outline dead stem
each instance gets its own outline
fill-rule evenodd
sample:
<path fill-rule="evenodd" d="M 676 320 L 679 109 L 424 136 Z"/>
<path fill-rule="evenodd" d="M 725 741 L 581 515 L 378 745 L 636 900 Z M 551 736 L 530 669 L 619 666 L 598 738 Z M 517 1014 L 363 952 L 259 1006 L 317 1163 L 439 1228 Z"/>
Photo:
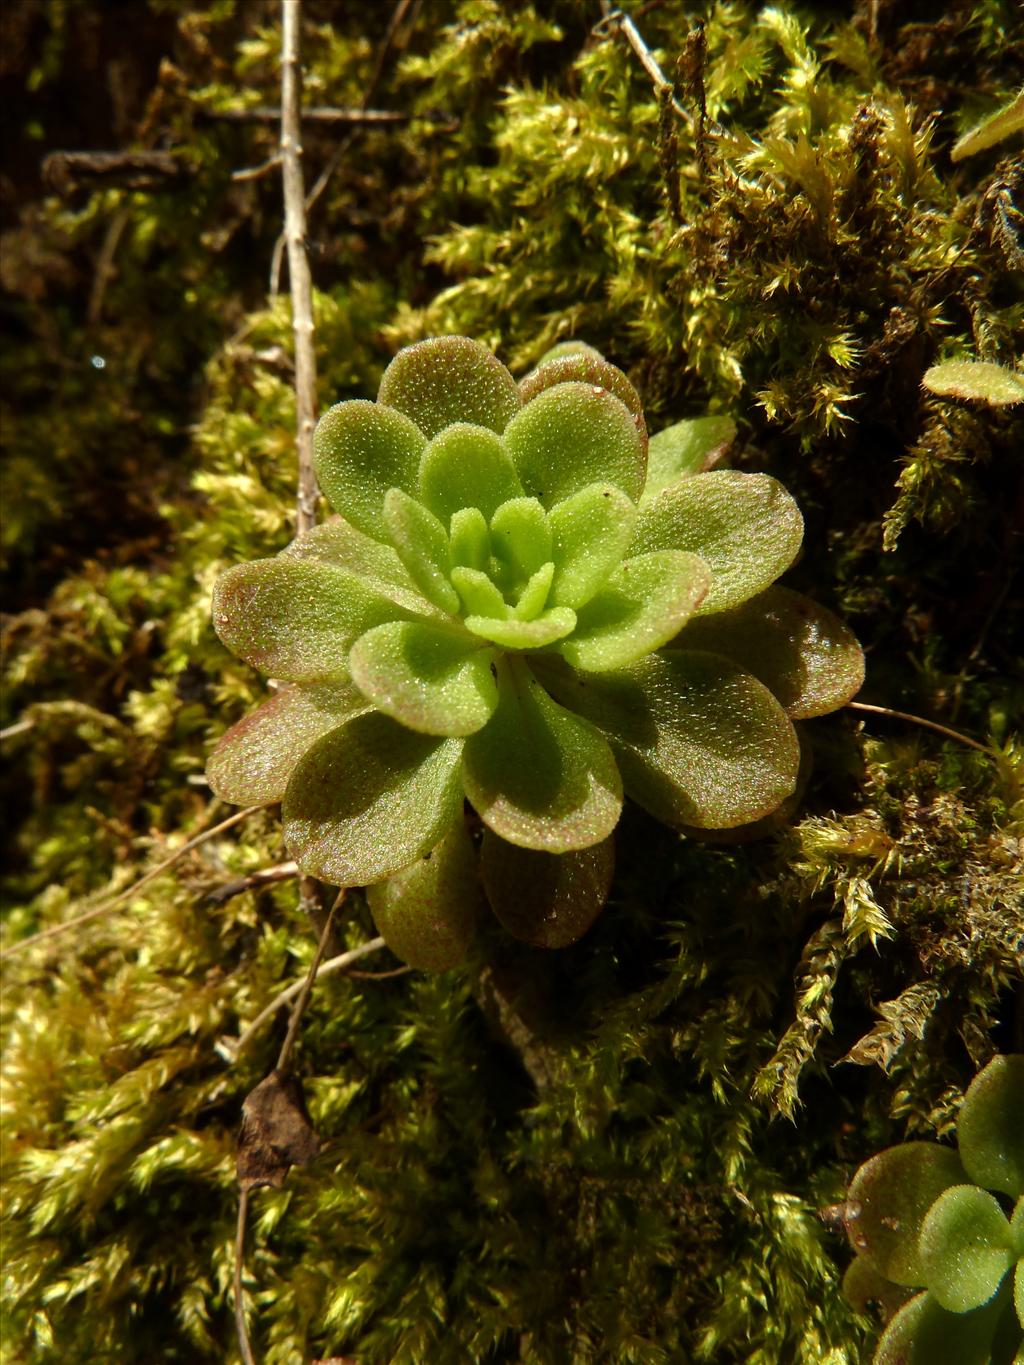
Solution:
<path fill-rule="evenodd" d="M 196 836 L 140 879 L 108 901 L 66 921 L 49 927 L 25 938 L 0 952 L 0 961 L 8 959 L 45 940 L 54 938 L 102 916 L 137 893 L 146 885 L 168 870 L 190 851 L 227 830 L 255 813 L 277 803 L 265 802 L 245 809 L 234 814 L 210 829 Z"/>
<path fill-rule="evenodd" d="M 1002 757 L 1000 751 L 939 723 L 902 711 L 886 707 L 851 701 L 846 704 L 847 708 L 906 721 L 928 729 L 968 746 L 991 757 L 998 758 Z"/>
<path fill-rule="evenodd" d="M 235 1246 L 233 1290 L 235 1321 L 239 1346 L 244 1365 L 257 1365 L 248 1335 L 244 1311 L 242 1281 L 249 1196 L 249 1189 L 242 1187 L 239 1192 L 239 1202 Z"/>

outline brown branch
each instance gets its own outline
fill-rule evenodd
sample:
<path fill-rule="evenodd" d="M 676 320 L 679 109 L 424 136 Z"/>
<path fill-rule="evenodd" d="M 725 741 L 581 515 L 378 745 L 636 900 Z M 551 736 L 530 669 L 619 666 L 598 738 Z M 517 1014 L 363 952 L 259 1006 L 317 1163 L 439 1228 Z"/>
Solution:
<path fill-rule="evenodd" d="M 233 1284 L 234 1310 L 236 1329 L 240 1351 L 244 1365 L 257 1365 L 248 1334 L 244 1311 L 242 1281 L 249 1196 L 249 1189 L 242 1187 L 240 1191 L 235 1246 L 235 1258 Z"/>
<path fill-rule="evenodd" d="M 968 746 L 993 758 L 1003 758 L 1001 752 L 953 729 L 936 722 L 905 712 L 886 707 L 852 701 L 845 704 L 846 708 L 906 721 L 928 729 Z"/>
<path fill-rule="evenodd" d="M 282 88 L 280 118 L 281 128 L 280 148 L 283 166 L 284 207 L 295 346 L 295 383 L 297 416 L 298 486 L 296 530 L 299 535 L 314 527 L 318 492 L 313 463 L 313 435 L 316 417 L 316 367 L 313 341 L 312 284 L 306 248 L 306 214 L 301 155 L 301 98 L 302 74 L 299 57 L 300 45 L 301 0 L 282 0 Z"/>
<path fill-rule="evenodd" d="M 86 151 L 63 151 L 51 153 L 42 162 L 42 177 L 47 186 L 62 195 L 69 195 L 84 185 L 92 188 L 119 187 L 134 190 L 156 190 L 180 187 L 192 178 L 192 169 L 173 153 L 162 151 L 119 151 L 108 152 Z"/>
<path fill-rule="evenodd" d="M 325 921 L 310 968 L 300 990 L 281 1049 L 275 1069 L 281 1073 L 287 1072 L 298 1035 L 298 1030 L 320 968 L 326 946 L 333 924 L 334 918 L 346 895 L 346 888 L 342 887 L 339 891 Z"/>
<path fill-rule="evenodd" d="M 311 106 L 300 109 L 301 120 L 319 126 L 334 127 L 338 126 L 363 127 L 405 125 L 415 122 L 426 122 L 439 125 L 450 131 L 458 126 L 458 119 L 444 110 L 436 110 L 413 113 L 391 110 L 377 110 L 366 108 L 340 108 L 321 106 Z M 201 121 L 253 124 L 278 123 L 281 111 L 272 107 L 257 107 L 248 109 L 218 111 L 197 109 L 196 117 Z"/>
<path fill-rule="evenodd" d="M 295 877 L 298 873 L 297 864 L 292 860 L 275 866 L 259 870 L 214 889 L 207 894 L 206 900 L 215 904 L 221 904 L 246 891 Z"/>
<path fill-rule="evenodd" d="M 656 59 L 631 18 L 617 9 L 605 12 L 603 17 L 595 27 L 595 32 L 611 30 L 621 33 L 626 40 L 651 80 L 656 92 L 668 91 L 667 99 L 677 116 L 688 124 L 692 121 L 690 113 L 679 102 L 673 84 L 667 80 Z"/>
<path fill-rule="evenodd" d="M 140 891 L 143 887 L 168 870 L 190 851 L 244 820 L 254 813 L 277 803 L 268 802 L 246 808 L 191 839 L 173 854 L 122 892 L 118 893 L 110 900 L 66 921 L 37 932 L 17 942 L 0 953 L 0 960 L 5 960 L 40 942 L 56 937 L 102 916 Z"/>
<path fill-rule="evenodd" d="M 233 183 L 246 183 L 256 180 L 277 169 L 281 164 L 281 157 L 279 151 L 261 163 L 255 166 L 240 169 L 232 172 L 231 178 Z"/>
<path fill-rule="evenodd" d="M 306 977 L 283 990 L 270 1001 L 237 1039 L 222 1039 L 218 1044 L 218 1051 L 232 1065 L 252 1038 L 273 1015 L 297 995 L 304 988 Z M 321 964 L 316 974 L 318 980 L 340 973 L 346 973 L 352 963 L 385 947 L 384 938 L 378 937 Z"/>

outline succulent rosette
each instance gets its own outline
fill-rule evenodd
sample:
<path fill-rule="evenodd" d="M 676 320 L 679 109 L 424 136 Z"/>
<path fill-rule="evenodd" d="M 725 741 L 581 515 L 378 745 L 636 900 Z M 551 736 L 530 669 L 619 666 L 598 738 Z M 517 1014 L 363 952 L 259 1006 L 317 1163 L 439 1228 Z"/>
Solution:
<path fill-rule="evenodd" d="M 966 1094 L 958 1120 L 958 1150 L 921 1140 L 886 1149 L 860 1166 L 851 1184 L 843 1218 L 856 1256 L 845 1276 L 844 1292 L 857 1308 L 879 1304 L 890 1319 L 878 1344 L 873 1365 L 1020 1365 L 1024 1360 L 1024 1054 L 996 1056 L 973 1081 Z"/>
<path fill-rule="evenodd" d="M 213 622 L 226 647 L 282 684 L 267 703 L 224 734 L 207 767 L 213 790 L 234 803 L 282 800 L 285 841 L 302 870 L 336 884 L 366 886 L 376 924 L 396 953 L 419 966 L 443 968 L 462 958 L 469 942 L 479 881 L 505 927 L 530 943 L 561 947 L 586 931 L 607 897 L 613 869 L 612 835 L 626 795 L 671 826 L 723 830 L 759 820 L 793 793 L 801 754 L 792 720 L 828 712 L 848 700 L 863 680 L 862 652 L 850 632 L 827 610 L 775 583 L 800 550 L 803 520 L 790 494 L 771 476 L 708 469 L 733 435 L 730 419 L 713 417 L 678 424 L 649 440 L 639 399 L 627 377 L 588 346 L 557 347 L 520 384 L 486 348 L 464 337 L 441 337 L 409 347 L 393 358 L 375 401 L 340 402 L 322 417 L 315 435 L 315 461 L 320 487 L 340 516 L 299 537 L 277 557 L 235 566 L 217 582 Z M 466 800 L 485 827 L 479 849 L 467 831 Z"/>

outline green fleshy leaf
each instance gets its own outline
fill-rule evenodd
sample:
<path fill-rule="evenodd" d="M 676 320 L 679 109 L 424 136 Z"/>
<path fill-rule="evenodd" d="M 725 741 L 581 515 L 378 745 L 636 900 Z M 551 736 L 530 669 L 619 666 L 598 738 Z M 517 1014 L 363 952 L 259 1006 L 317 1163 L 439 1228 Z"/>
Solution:
<path fill-rule="evenodd" d="M 927 1283 L 918 1243 L 921 1226 L 930 1207 L 945 1189 L 964 1183 L 964 1171 L 956 1151 L 931 1142 L 910 1142 L 884 1150 L 860 1166 L 850 1185 L 848 1200 L 853 1209 L 846 1228 L 853 1248 L 883 1277 L 906 1286 L 920 1287 Z"/>
<path fill-rule="evenodd" d="M 844 1297 L 857 1312 L 864 1313 L 877 1309 L 885 1321 L 891 1318 L 913 1293 L 911 1289 L 893 1283 L 877 1273 L 863 1257 L 856 1256 L 849 1265 L 842 1279 L 842 1292 Z"/>
<path fill-rule="evenodd" d="M 1014 1248 L 1018 1256 L 1024 1257 L 1024 1197 L 1020 1197 L 1016 1204 L 1010 1222 L 1011 1232 Z"/>
<path fill-rule="evenodd" d="M 537 569 L 523 588 L 514 607 L 511 612 L 510 619 L 522 621 L 529 621 L 535 619 L 544 611 L 549 595 L 554 575 L 555 567 L 551 560 Z"/>
<path fill-rule="evenodd" d="M 453 614 L 459 611 L 459 597 L 450 581 L 451 565 L 448 536 L 442 523 L 426 508 L 399 488 L 389 490 L 384 502 L 383 517 L 385 526 L 400 560 L 424 596 L 443 611 Z"/>
<path fill-rule="evenodd" d="M 523 584 L 543 565 L 552 558 L 552 535 L 546 512 L 536 498 L 518 498 L 504 504 L 495 511 L 490 523 L 490 539 L 491 551 L 499 566 L 497 576 L 511 586 Z"/>
<path fill-rule="evenodd" d="M 609 482 L 635 501 L 643 488 L 646 466 L 645 443 L 637 430 L 633 416 L 621 401 L 607 391 L 575 381 L 544 390 L 511 421 L 505 434 L 506 444 L 527 494 L 536 497 L 548 509 L 594 482 Z"/>
<path fill-rule="evenodd" d="M 962 1163 L 971 1179 L 985 1188 L 1007 1194 L 1016 1199 L 1024 1195 L 1024 1053 L 994 1057 L 972 1083 L 967 1092 L 959 1115 L 957 1133 Z"/>
<path fill-rule="evenodd" d="M 541 356 L 537 363 L 538 368 L 550 361 L 569 355 L 584 355 L 593 357 L 602 361 L 604 357 L 601 352 L 589 344 L 581 340 L 574 339 L 557 343 Z"/>
<path fill-rule="evenodd" d="M 466 616 L 463 623 L 468 630 L 480 637 L 508 650 L 539 650 L 569 635 L 576 625 L 576 614 L 569 608 L 551 608 L 532 620 L 497 619 L 486 616 L 470 615 Z"/>
<path fill-rule="evenodd" d="M 478 508 L 488 519 L 503 502 L 522 496 L 523 491 L 514 467 L 500 437 L 486 427 L 460 423 L 448 427 L 432 439 L 424 451 L 419 466 L 418 483 L 421 501 L 447 525 L 456 511 L 469 507 Z"/>
<path fill-rule="evenodd" d="M 1024 1255 L 1018 1261 L 1014 1274 L 1014 1304 L 1017 1317 L 1020 1326 L 1024 1331 Z"/>
<path fill-rule="evenodd" d="M 337 516 L 297 537 L 280 553 L 291 558 L 322 560 L 337 567 L 351 571 L 372 585 L 379 585 L 381 593 L 409 611 L 431 617 L 439 617 L 438 609 L 422 595 L 392 546 L 365 535 Z"/>
<path fill-rule="evenodd" d="M 578 611 L 575 632 L 559 646 L 559 651 L 572 665 L 586 671 L 604 671 L 625 667 L 669 642 L 693 614 L 709 590 L 711 579 L 706 565 L 698 557 L 672 550 L 636 556 L 623 562 L 607 580 L 603 588 Z"/>
<path fill-rule="evenodd" d="M 217 634 L 231 651 L 269 676 L 288 681 L 313 682 L 348 679 L 347 656 L 352 641 L 375 625 L 410 615 L 383 594 L 382 586 L 315 559 L 284 556 L 237 565 L 220 577 L 214 590 L 212 617 Z"/>
<path fill-rule="evenodd" d="M 433 972 L 447 971 L 463 962 L 473 941 L 479 897 L 479 884 L 474 851 L 461 813 L 439 844 L 409 866 L 367 890 L 367 899 L 376 927 L 391 950 L 410 966 Z"/>
<path fill-rule="evenodd" d="M 481 850 L 480 873 L 491 908 L 501 923 L 516 938 L 539 947 L 558 949 L 576 942 L 588 931 L 603 907 L 611 886 L 615 861 L 613 837 L 585 849 L 558 854 L 517 847 L 485 829 Z"/>
<path fill-rule="evenodd" d="M 286 791 L 282 809 L 285 844 L 304 872 L 341 886 L 361 886 L 380 881 L 412 863 L 436 845 L 458 817 L 462 807 L 460 763 L 464 740 L 451 738 L 440 739 L 419 734 L 378 713 L 373 711 L 349 721 L 317 741 L 296 766 Z"/>
<path fill-rule="evenodd" d="M 458 593 L 467 616 L 467 625 L 469 619 L 504 620 L 509 616 L 509 607 L 501 593 L 487 574 L 479 570 L 459 566 L 452 570 L 451 580 Z"/>
<path fill-rule="evenodd" d="M 963 360 L 940 363 L 927 370 L 922 380 L 922 386 L 938 395 L 983 402 L 991 406 L 1008 406 L 1024 401 L 1024 374 L 990 362 Z"/>
<path fill-rule="evenodd" d="M 486 724 L 497 704 L 497 688 L 492 674 L 493 652 L 465 633 L 422 623 L 392 622 L 369 631 L 355 642 L 350 655 L 351 674 L 356 686 L 381 711 L 413 730 L 428 734 L 457 736 L 471 734 Z"/>
<path fill-rule="evenodd" d="M 553 702 L 522 662 L 508 658 L 499 664 L 499 706 L 487 727 L 466 741 L 463 766 L 465 793 L 486 825 L 501 837 L 519 846 L 557 853 L 591 846 L 608 837 L 617 822 L 622 804 L 621 781 L 608 745 L 591 727 Z"/>
<path fill-rule="evenodd" d="M 990 1365 L 992 1347 L 1003 1306 L 1002 1296 L 998 1296 L 988 1305 L 972 1313 L 958 1314 L 944 1310 L 931 1294 L 925 1291 L 909 1301 L 893 1318 L 879 1342 L 872 1365 Z"/>
<path fill-rule="evenodd" d="M 630 542 L 637 512 L 632 502 L 614 484 L 598 483 L 589 485 L 552 508 L 549 516 L 556 569 L 550 597 L 551 605 L 579 608 L 592 598 L 620 563 Z"/>
<path fill-rule="evenodd" d="M 974 1185 L 958 1185 L 945 1190 L 932 1205 L 924 1219 L 919 1236 L 919 1252 L 928 1288 L 942 1307 L 956 1313 L 963 1313 L 981 1307 L 995 1295 L 1005 1275 L 1015 1261 L 1009 1223 L 995 1197 Z"/>
<path fill-rule="evenodd" d="M 712 573 L 712 586 L 699 611 L 703 616 L 739 605 L 771 585 L 792 564 L 802 541 L 803 523 L 799 509 L 786 489 L 771 476 L 730 471 L 714 471 L 675 483 L 640 509 L 631 549 L 633 554 L 674 548 L 696 554 L 707 563 Z"/>
<path fill-rule="evenodd" d="M 282 686 L 267 701 L 228 730 L 217 743 L 207 763 L 206 776 L 213 791 L 223 799 L 242 806 L 282 799 L 293 769 L 306 749 L 324 734 L 370 708 L 365 698 L 351 682 L 313 686 Z"/>
<path fill-rule="evenodd" d="M 624 373 L 594 351 L 579 349 L 566 352 L 545 360 L 519 383 L 519 391 L 524 406 L 534 399 L 542 392 L 560 383 L 576 381 L 610 392 L 621 401 L 633 416 L 636 428 L 646 448 L 647 432 L 642 403 L 637 391 Z"/>
<path fill-rule="evenodd" d="M 680 480 L 708 471 L 723 455 L 735 438 L 736 424 L 731 418 L 724 416 L 708 416 L 679 422 L 650 437 L 647 476 L 641 504 L 649 502 L 659 493 Z"/>
<path fill-rule="evenodd" d="M 486 574 L 490 566 L 490 537 L 487 523 L 481 511 L 474 507 L 466 507 L 452 515 L 450 523 L 450 551 L 453 565 L 467 567 Z"/>
<path fill-rule="evenodd" d="M 592 722 L 611 742 L 628 795 L 665 824 L 722 830 L 754 821 L 777 807 L 794 789 L 799 768 L 799 745 L 791 722 L 765 687 L 726 659 L 695 651 L 662 651 L 614 673 L 574 674 L 538 658 L 532 662 L 545 685 L 563 704 Z"/>
<path fill-rule="evenodd" d="M 833 613 L 803 595 L 775 585 L 737 607 L 709 616 L 700 616 L 686 625 L 676 641 L 677 648 L 708 650 L 731 659 L 766 685 L 794 720 L 825 714 L 845 704 L 860 690 L 864 675 L 864 655 L 855 637 Z"/>
<path fill-rule="evenodd" d="M 475 341 L 459 336 L 447 336 L 423 341 L 400 351 L 385 370 L 378 393 L 378 402 L 405 413 L 429 439 L 454 423 L 468 423 L 486 427 L 500 435 L 521 405 L 518 389 L 510 373 L 488 350 Z"/>
<path fill-rule="evenodd" d="M 379 540 L 385 539 L 382 511 L 385 495 L 392 486 L 415 490 L 420 457 L 426 443 L 423 433 L 405 415 L 361 399 L 335 404 L 321 419 L 314 434 L 314 463 L 319 485 L 335 510 L 356 528 Z"/>

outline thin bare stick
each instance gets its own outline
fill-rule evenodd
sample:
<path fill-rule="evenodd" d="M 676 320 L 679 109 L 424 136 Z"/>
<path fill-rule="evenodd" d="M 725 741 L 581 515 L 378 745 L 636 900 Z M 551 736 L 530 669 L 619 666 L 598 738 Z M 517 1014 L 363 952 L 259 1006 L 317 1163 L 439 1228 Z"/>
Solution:
<path fill-rule="evenodd" d="M 301 110 L 301 118 L 308 123 L 329 127 L 342 126 L 368 127 L 396 125 L 404 125 L 414 122 L 426 122 L 445 126 L 453 123 L 453 115 L 443 110 L 436 110 L 413 113 L 391 110 L 378 110 L 366 108 L 343 108 L 324 106 L 309 106 Z M 277 123 L 281 111 L 271 107 L 256 107 L 247 109 L 223 111 L 204 110 L 196 112 L 196 118 L 203 122 L 225 122 L 243 124 Z"/>
<path fill-rule="evenodd" d="M 288 880 L 298 875 L 298 867 L 294 861 L 289 861 L 265 869 L 261 869 L 216 888 L 208 893 L 205 899 L 216 904 L 222 904 L 247 890 L 259 888 L 279 881 Z"/>
<path fill-rule="evenodd" d="M 287 1072 L 298 1035 L 298 1030 L 323 958 L 326 945 L 332 928 L 335 915 L 345 898 L 347 889 L 343 887 L 339 891 L 325 921 L 309 970 L 300 990 L 278 1058 L 276 1070 L 281 1073 Z"/>
<path fill-rule="evenodd" d="M 998 758 L 1004 757 L 999 750 L 983 744 L 962 733 L 938 723 L 912 714 L 886 707 L 851 701 L 846 704 L 847 708 L 906 721 L 931 730 L 953 740 L 968 746 L 991 757 Z"/>
<path fill-rule="evenodd" d="M 418 9 L 419 0 L 397 0 L 380 48 L 358 112 L 364 116 L 363 122 L 369 126 L 375 123 L 410 121 L 413 116 L 406 115 L 382 119 L 378 116 L 387 111 L 371 111 L 368 107 L 380 82 L 390 50 L 397 32 L 413 5 Z M 348 153 L 359 125 L 353 121 L 353 131 L 341 139 L 306 197 L 307 215 L 325 190 L 333 175 Z M 281 262 L 284 248 L 284 233 L 277 237 L 272 254 L 269 290 L 271 298 L 275 298 L 279 290 Z M 427 115 L 428 121 L 444 124 L 446 132 L 458 127 L 458 119 L 445 114 Z"/>
<path fill-rule="evenodd" d="M 244 1365 L 257 1365 L 248 1334 L 244 1311 L 242 1281 L 249 1196 L 249 1189 L 242 1187 L 239 1193 L 239 1203 L 235 1247 L 233 1291 L 236 1328 L 239 1346 Z"/>
<path fill-rule="evenodd" d="M 230 179 L 235 183 L 245 183 L 253 181 L 274 170 L 281 165 L 281 158 L 280 153 L 276 153 L 258 165 L 233 171 Z"/>
<path fill-rule="evenodd" d="M 232 1064 L 263 1025 L 300 992 L 306 984 L 308 976 L 281 991 L 256 1017 L 236 1040 L 224 1040 L 217 1046 L 223 1055 L 230 1054 L 230 1060 Z M 320 964 L 315 979 L 320 980 L 332 975 L 346 972 L 352 963 L 383 948 L 385 944 L 383 938 L 379 937 Z"/>
<path fill-rule="evenodd" d="M 100 917 L 136 894 L 145 886 L 168 870 L 190 851 L 244 820 L 256 812 L 276 803 L 268 802 L 252 806 L 234 814 L 210 829 L 194 837 L 157 866 L 123 891 L 118 893 L 111 899 L 71 919 L 44 929 L 19 941 L 0 952 L 0 960 L 5 960 L 19 954 L 35 944 L 58 936 Z"/>
<path fill-rule="evenodd" d="M 110 221 L 98 258 L 87 310 L 87 320 L 90 326 L 96 326 L 101 319 L 103 304 L 107 287 L 114 274 L 114 264 L 119 243 L 130 220 L 130 213 L 126 210 L 121 210 Z"/>
<path fill-rule="evenodd" d="M 28 717 L 12 724 L 4 729 L 0 730 L 0 741 L 6 740 L 27 732 L 34 728 L 36 723 L 34 717 Z"/>
<path fill-rule="evenodd" d="M 316 375 L 311 277 L 306 249 L 306 212 L 301 155 L 301 98 L 302 76 L 299 54 L 301 13 L 301 0 L 282 0 L 282 76 L 280 152 L 282 156 L 285 223 L 295 346 L 295 382 L 297 417 L 298 485 L 296 529 L 299 535 L 314 527 L 318 492 L 313 463 L 313 438 L 316 416 Z"/>
<path fill-rule="evenodd" d="M 673 84 L 666 79 L 657 61 L 630 17 L 617 9 L 606 13 L 594 30 L 614 29 L 623 34 L 653 83 L 656 91 L 666 90 L 670 92 L 668 99 L 674 112 L 688 125 L 692 120 L 690 113 L 678 102 Z"/>

